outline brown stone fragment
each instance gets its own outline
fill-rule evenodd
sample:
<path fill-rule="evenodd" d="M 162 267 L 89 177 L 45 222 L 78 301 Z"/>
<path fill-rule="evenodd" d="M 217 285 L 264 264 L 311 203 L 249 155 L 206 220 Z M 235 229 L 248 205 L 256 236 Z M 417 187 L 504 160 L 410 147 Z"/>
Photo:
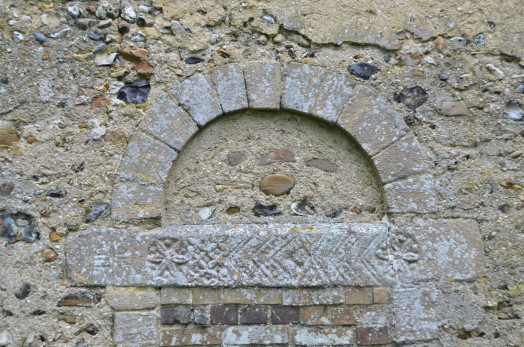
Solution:
<path fill-rule="evenodd" d="M 402 66 L 415 66 L 419 64 L 422 58 L 423 57 L 419 54 L 417 53 L 415 54 L 406 54 L 401 56 L 399 60 L 399 65 Z"/>
<path fill-rule="evenodd" d="M 273 163 L 288 162 L 295 162 L 295 155 L 293 149 L 289 147 L 285 147 L 283 148 L 277 149 L 273 151 L 262 156 L 259 161 L 259 165 L 268 165 Z"/>
<path fill-rule="evenodd" d="M 247 159 L 247 157 L 243 151 L 231 151 L 233 152 L 229 152 L 227 156 L 228 163 L 230 166 L 234 166 L 239 164 Z"/>
<path fill-rule="evenodd" d="M 238 306 L 234 305 L 215 305 L 211 307 L 210 316 L 211 320 L 211 324 L 230 325 L 234 325 L 238 324 Z"/>
<path fill-rule="evenodd" d="M 36 142 L 37 141 L 35 137 L 33 135 L 29 135 L 27 138 L 27 142 L 28 144 L 32 144 Z"/>
<path fill-rule="evenodd" d="M 289 193 L 293 188 L 295 184 L 294 179 L 286 175 L 278 174 L 271 174 L 265 176 L 261 181 L 259 187 L 261 191 L 268 195 L 272 195 L 277 196 Z"/>
<path fill-rule="evenodd" d="M 443 115 L 451 117 L 456 116 L 467 116 L 471 115 L 471 113 L 464 101 L 457 101 L 455 102 L 444 102 L 439 109 L 439 110 Z"/>
<path fill-rule="evenodd" d="M 58 255 L 56 251 L 51 248 L 47 248 L 47 249 L 42 250 L 41 255 L 47 263 L 48 262 L 54 262 L 58 257 Z"/>
<path fill-rule="evenodd" d="M 271 310 L 271 324 L 300 324 L 300 308 L 297 306 L 274 306 Z"/>
<path fill-rule="evenodd" d="M 152 74 L 154 70 L 154 66 L 150 64 L 147 60 L 143 59 L 136 64 L 135 64 L 134 68 L 140 76 L 148 77 Z"/>
<path fill-rule="evenodd" d="M 77 293 L 75 294 L 71 294 L 67 295 L 60 300 L 57 306 L 89 306 L 97 304 L 101 300 L 101 296 L 97 294 L 85 293 Z"/>
<path fill-rule="evenodd" d="M 371 304 L 373 303 L 373 293 L 371 288 L 361 288 L 358 287 L 354 288 L 348 288 L 346 292 L 345 301 L 346 304 L 352 304 L 356 305 Z"/>
<path fill-rule="evenodd" d="M 0 129 L 0 146 L 13 146 L 16 141 L 17 143 L 20 139 L 19 136 L 15 133 L 2 129 Z"/>
<path fill-rule="evenodd" d="M 55 231 L 51 231 L 49 234 L 49 238 L 51 242 L 59 242 L 62 238 L 62 236 Z"/>
<path fill-rule="evenodd" d="M 387 344 L 391 341 L 388 334 L 388 330 L 387 326 L 375 326 L 371 327 L 361 326 L 356 327 L 356 336 L 357 344 L 366 346 L 367 345 L 378 345 Z"/>
<path fill-rule="evenodd" d="M 444 44 L 445 40 L 443 37 L 439 36 L 438 35 L 434 41 L 434 45 L 435 49 L 440 50 L 442 49 Z"/>
<path fill-rule="evenodd" d="M 328 172 L 336 172 L 338 169 L 338 165 L 335 164 L 329 160 L 325 159 L 319 159 L 316 158 L 309 160 L 306 162 L 306 166 L 318 168 L 319 169 Z"/>
<path fill-rule="evenodd" d="M 149 52 L 147 50 L 143 49 L 127 50 L 129 49 L 123 49 L 120 51 L 120 55 L 125 59 L 129 61 L 136 62 L 137 62 L 146 57 L 149 56 Z"/>
<path fill-rule="evenodd" d="M 92 98 L 91 102 L 91 106 L 92 108 L 107 107 L 109 106 L 111 99 L 107 97 L 103 96 L 96 96 Z"/>
<path fill-rule="evenodd" d="M 65 315 L 59 314 L 57 317 L 57 318 L 59 321 L 63 321 L 67 323 L 72 325 L 76 324 L 76 317 L 71 315 Z"/>
<path fill-rule="evenodd" d="M 373 288 L 373 300 L 375 304 L 386 304 L 391 302 L 391 293 L 389 288 L 385 287 L 375 287 L 377 288 Z"/>

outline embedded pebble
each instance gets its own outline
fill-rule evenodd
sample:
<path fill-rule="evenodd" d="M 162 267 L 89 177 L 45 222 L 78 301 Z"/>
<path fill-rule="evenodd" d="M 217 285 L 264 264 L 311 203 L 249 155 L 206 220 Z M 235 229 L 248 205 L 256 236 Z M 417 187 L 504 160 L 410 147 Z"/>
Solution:
<path fill-rule="evenodd" d="M 124 35 L 125 34 L 129 33 L 130 29 L 130 24 L 126 22 L 120 22 L 118 25 L 118 29 L 119 33 Z"/>
<path fill-rule="evenodd" d="M 34 242 L 40 239 L 40 234 L 36 222 L 33 217 L 27 214 L 19 212 L 14 214 L 0 213 L 0 237 L 5 238 L 8 244 L 16 242 L 18 240 L 23 240 L 27 242 Z"/>
<path fill-rule="evenodd" d="M 137 26 L 142 27 L 146 26 L 148 23 L 145 16 L 141 15 L 140 14 L 137 18 L 136 22 Z"/>
<path fill-rule="evenodd" d="M 55 231 L 54 230 L 49 233 L 49 239 L 50 241 L 55 243 L 60 241 L 62 238 L 62 236 Z"/>
<path fill-rule="evenodd" d="M 17 299 L 22 300 L 26 298 L 30 295 L 31 291 L 31 287 L 30 284 L 26 283 L 24 283 L 14 294 Z"/>
<path fill-rule="evenodd" d="M 293 149 L 289 147 L 285 147 L 283 148 L 277 149 L 273 151 L 262 156 L 259 161 L 259 165 L 268 165 L 273 163 L 290 162 L 295 162 L 295 154 Z"/>
<path fill-rule="evenodd" d="M 514 90 L 518 93 L 524 93 L 524 85 L 520 85 Z"/>
<path fill-rule="evenodd" d="M 15 187 L 14 183 L 10 182 L 4 182 L 0 183 L 0 196 L 8 196 L 11 194 Z"/>
<path fill-rule="evenodd" d="M 203 220 L 205 220 L 209 219 L 212 215 L 214 211 L 214 208 L 209 207 L 205 207 L 205 208 L 200 209 L 198 213 L 200 218 Z"/>
<path fill-rule="evenodd" d="M 504 72 L 492 64 L 488 64 L 485 66 L 488 71 L 494 75 L 496 79 L 500 80 L 504 78 Z"/>
<path fill-rule="evenodd" d="M 95 15 L 98 19 L 105 20 L 107 17 L 107 13 L 104 7 L 100 5 L 98 5 L 96 10 Z"/>
<path fill-rule="evenodd" d="M 105 213 L 110 210 L 110 204 L 106 203 L 101 203 L 103 204 L 97 204 L 91 205 L 87 213 L 85 220 L 86 223 L 90 223 L 95 221 L 101 216 Z"/>
<path fill-rule="evenodd" d="M 185 59 L 185 63 L 189 65 L 199 64 L 200 63 L 204 61 L 202 58 L 193 56 L 194 57 L 189 57 Z"/>
<path fill-rule="evenodd" d="M 17 142 L 21 139 L 20 138 L 17 134 L 12 131 L 8 131 L 3 129 L 0 129 L 0 146 L 12 146 Z"/>
<path fill-rule="evenodd" d="M 414 111 L 417 108 L 424 104 L 428 99 L 429 95 L 424 89 L 419 86 L 414 87 L 402 90 L 399 94 L 395 95 L 395 100 L 400 103 L 404 104 L 407 108 Z"/>
<path fill-rule="evenodd" d="M 371 64 L 365 63 L 359 63 L 359 64 L 348 66 L 348 70 L 350 74 L 354 75 L 361 78 L 365 80 L 369 80 L 371 76 L 377 73 L 378 71 L 378 67 Z"/>
<path fill-rule="evenodd" d="M 126 6 L 122 12 L 121 15 L 121 17 L 125 20 L 130 23 L 134 23 L 136 21 L 137 15 L 133 7 L 129 6 Z"/>
<path fill-rule="evenodd" d="M 467 116 L 471 115 L 471 113 L 464 101 L 457 101 L 455 102 L 444 102 L 439 109 L 440 112 L 444 115 L 452 117 L 455 116 Z"/>
<path fill-rule="evenodd" d="M 510 100 L 506 105 L 506 110 L 504 114 L 508 118 L 515 121 L 522 121 L 524 117 L 524 110 L 521 109 L 520 106 L 519 102 L 514 100 Z"/>
<path fill-rule="evenodd" d="M 66 191 L 61 188 L 53 188 L 55 189 L 50 189 L 46 194 L 47 197 L 56 198 L 61 198 L 65 197 L 66 193 Z"/>
<path fill-rule="evenodd" d="M 67 323 L 72 325 L 76 324 L 76 317 L 71 315 L 58 314 L 57 318 L 59 321 L 63 321 Z"/>
<path fill-rule="evenodd" d="M 315 210 L 314 205 L 310 202 L 308 200 L 304 199 L 304 200 L 297 202 L 293 202 L 291 205 L 291 209 L 294 214 L 304 216 L 313 215 L 315 214 Z"/>
<path fill-rule="evenodd" d="M 35 32 L 34 35 L 35 38 L 38 42 L 43 43 L 46 41 L 47 41 L 47 37 L 44 35 L 38 32 Z"/>
<path fill-rule="evenodd" d="M 281 174 L 268 174 L 260 181 L 259 188 L 264 194 L 269 195 L 277 196 L 289 193 L 294 187 L 295 183 L 294 179 L 289 176 Z"/>
<path fill-rule="evenodd" d="M 138 82 L 127 83 L 118 91 L 117 98 L 125 102 L 130 102 L 136 104 L 140 104 L 145 102 L 149 94 L 151 87 L 147 81 L 136 81 Z"/>
<path fill-rule="evenodd" d="M 148 6 L 144 5 L 139 5 L 138 10 L 140 11 L 138 12 L 144 13 L 148 13 L 150 12 L 150 8 Z"/>
<path fill-rule="evenodd" d="M 78 18 L 80 15 L 80 10 L 78 6 L 74 5 L 72 6 L 68 6 L 67 8 L 67 12 L 70 16 L 74 18 Z"/>
<path fill-rule="evenodd" d="M 342 214 L 348 208 L 338 208 L 338 209 L 331 211 L 326 212 L 325 215 L 326 217 L 331 218 L 336 218 Z"/>
<path fill-rule="evenodd" d="M 88 38 L 94 41 L 104 41 L 105 39 L 105 35 L 101 34 L 95 32 L 88 35 Z"/>
<path fill-rule="evenodd" d="M 146 40 L 145 36 L 142 32 L 138 32 L 130 39 L 134 42 L 142 42 Z"/>
<path fill-rule="evenodd" d="M 28 334 L 28 335 L 22 346 L 23 347 L 33 347 L 35 343 L 38 336 L 37 332 L 33 331 Z"/>
<path fill-rule="evenodd" d="M 48 248 L 41 251 L 41 253 L 42 259 L 43 257 L 46 262 L 53 262 L 58 258 L 58 254 L 57 253 L 54 249 L 50 248 Z"/>
<path fill-rule="evenodd" d="M 322 159 L 314 158 L 315 159 L 311 159 L 306 162 L 306 166 L 310 167 L 314 167 L 327 172 L 336 172 L 338 169 L 338 165 L 337 165 L 326 159 Z"/>
<path fill-rule="evenodd" d="M 11 333 L 7 330 L 3 330 L 1 331 L 0 332 L 0 347 L 4 347 L 9 346 L 13 343 L 13 338 Z"/>
<path fill-rule="evenodd" d="M 67 27 L 63 29 L 62 29 L 59 31 L 50 35 L 50 37 L 54 39 L 58 39 L 66 37 L 72 30 L 71 28 Z"/>
<path fill-rule="evenodd" d="M 226 209 L 226 214 L 231 215 L 236 214 L 240 212 L 240 208 L 237 206 L 231 206 Z"/>
<path fill-rule="evenodd" d="M 111 19 L 107 19 L 107 20 L 100 21 L 97 27 L 100 29 L 102 29 L 110 27 L 112 25 L 112 21 Z"/>
<path fill-rule="evenodd" d="M 484 45 L 485 43 L 485 36 L 482 34 L 478 34 L 475 38 L 474 40 L 477 45 Z"/>
<path fill-rule="evenodd" d="M 84 293 L 76 293 L 74 294 L 70 294 L 65 296 L 58 302 L 57 306 L 91 306 L 96 304 L 100 302 L 102 297 L 98 294 Z"/>
<path fill-rule="evenodd" d="M 228 163 L 231 166 L 235 166 L 241 163 L 247 159 L 247 157 L 244 152 L 240 151 L 231 151 L 233 152 L 229 152 L 227 157 Z"/>
<path fill-rule="evenodd" d="M 278 209 L 277 205 L 265 205 L 259 202 L 256 202 L 255 205 L 252 210 L 255 216 L 259 217 L 262 216 L 274 216 L 282 214 L 282 210 Z"/>
<path fill-rule="evenodd" d="M 76 20 L 76 25 L 79 29 L 86 30 L 96 25 L 96 20 L 89 18 L 80 18 Z"/>
<path fill-rule="evenodd" d="M 16 42 L 20 42 L 25 40 L 23 39 L 25 39 L 23 34 L 17 31 L 14 31 L 13 34 L 13 40 Z"/>

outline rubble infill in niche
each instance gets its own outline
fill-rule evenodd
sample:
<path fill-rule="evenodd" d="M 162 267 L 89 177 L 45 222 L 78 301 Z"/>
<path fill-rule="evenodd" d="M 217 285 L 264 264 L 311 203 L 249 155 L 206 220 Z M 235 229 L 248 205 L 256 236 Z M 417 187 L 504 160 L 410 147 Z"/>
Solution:
<path fill-rule="evenodd" d="M 68 275 L 77 284 L 89 285 L 136 286 L 240 286 L 297 287 L 342 285 L 363 286 L 390 285 L 394 283 L 392 267 L 387 261 L 375 254 L 386 245 L 388 231 L 386 224 L 349 223 L 300 225 L 288 224 L 202 225 L 173 225 L 146 232 L 131 230 L 101 229 L 88 231 L 71 235 L 67 241 L 67 257 Z"/>

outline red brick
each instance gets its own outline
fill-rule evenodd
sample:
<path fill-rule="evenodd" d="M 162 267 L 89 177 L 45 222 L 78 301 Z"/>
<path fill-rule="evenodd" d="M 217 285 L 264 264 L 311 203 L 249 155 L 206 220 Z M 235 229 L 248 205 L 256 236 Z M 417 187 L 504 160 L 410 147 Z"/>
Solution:
<path fill-rule="evenodd" d="M 271 310 L 271 322 L 274 324 L 297 324 L 300 322 L 300 318 L 299 307 L 291 306 L 273 306 Z"/>
<path fill-rule="evenodd" d="M 357 344 L 366 346 L 369 345 L 374 345 L 387 344 L 391 341 L 388 334 L 388 330 L 387 326 L 358 326 L 356 330 L 356 334 Z"/>
<path fill-rule="evenodd" d="M 302 325 L 330 325 L 331 323 L 329 312 L 328 308 L 324 306 L 305 306 L 300 308 L 300 321 Z"/>
<path fill-rule="evenodd" d="M 264 305 L 251 305 L 241 309 L 239 314 L 239 318 L 240 324 L 267 324 L 268 318 L 268 307 Z"/>
<path fill-rule="evenodd" d="M 211 307 L 211 311 L 210 315 L 211 319 L 211 324 L 215 324 L 234 325 L 238 324 L 238 307 L 234 305 L 215 305 Z"/>

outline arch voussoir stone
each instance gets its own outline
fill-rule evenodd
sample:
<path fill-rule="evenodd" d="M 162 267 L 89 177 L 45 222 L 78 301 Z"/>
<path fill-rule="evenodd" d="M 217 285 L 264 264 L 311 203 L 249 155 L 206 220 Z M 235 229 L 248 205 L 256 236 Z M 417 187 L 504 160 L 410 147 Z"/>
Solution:
<path fill-rule="evenodd" d="M 199 126 L 203 126 L 222 114 L 223 114 L 222 108 L 219 101 L 219 98 L 214 87 L 207 77 L 201 74 L 195 74 L 172 88 L 172 94 L 181 104 Z"/>
<path fill-rule="evenodd" d="M 323 119 L 331 123 L 335 123 L 347 102 L 351 94 L 356 83 L 347 77 L 331 71 L 326 71 L 324 78 L 318 89 L 319 89 L 312 113 L 316 117 Z"/>
<path fill-rule="evenodd" d="M 402 116 L 395 111 L 389 104 L 372 89 L 366 86 L 361 85 L 357 85 L 354 90 L 340 116 L 338 117 L 337 124 L 347 131 L 359 143 L 369 156 L 373 156 L 393 142 L 397 140 L 407 133 L 409 129 L 405 123 Z"/>
<path fill-rule="evenodd" d="M 282 109 L 296 111 L 310 114 L 313 112 L 320 85 L 326 72 L 322 67 L 293 63 L 288 65 L 284 77 L 281 105 Z"/>
<path fill-rule="evenodd" d="M 411 176 L 415 174 L 424 172 L 429 169 L 431 162 L 427 153 L 426 153 L 417 139 L 412 133 L 408 133 L 402 138 L 384 149 L 372 158 L 383 183 L 386 183 Z"/>
<path fill-rule="evenodd" d="M 176 150 L 180 152 L 187 142 L 198 130 L 198 126 L 186 112 L 172 100 L 168 97 L 163 96 L 152 101 L 151 111 L 147 115 L 140 123 L 139 128 L 154 137 L 162 141 Z"/>
<path fill-rule="evenodd" d="M 259 109 L 276 110 L 280 109 L 281 89 L 281 81 L 282 77 L 281 70 L 279 63 L 273 62 L 254 62 L 245 65 L 243 68 L 248 99 L 249 108 L 254 109 Z"/>
<path fill-rule="evenodd" d="M 216 89 L 220 104 L 224 113 L 236 111 L 248 108 L 248 103 L 247 96 L 242 68 L 239 64 L 226 64 L 212 69 L 210 73 L 210 78 Z"/>

